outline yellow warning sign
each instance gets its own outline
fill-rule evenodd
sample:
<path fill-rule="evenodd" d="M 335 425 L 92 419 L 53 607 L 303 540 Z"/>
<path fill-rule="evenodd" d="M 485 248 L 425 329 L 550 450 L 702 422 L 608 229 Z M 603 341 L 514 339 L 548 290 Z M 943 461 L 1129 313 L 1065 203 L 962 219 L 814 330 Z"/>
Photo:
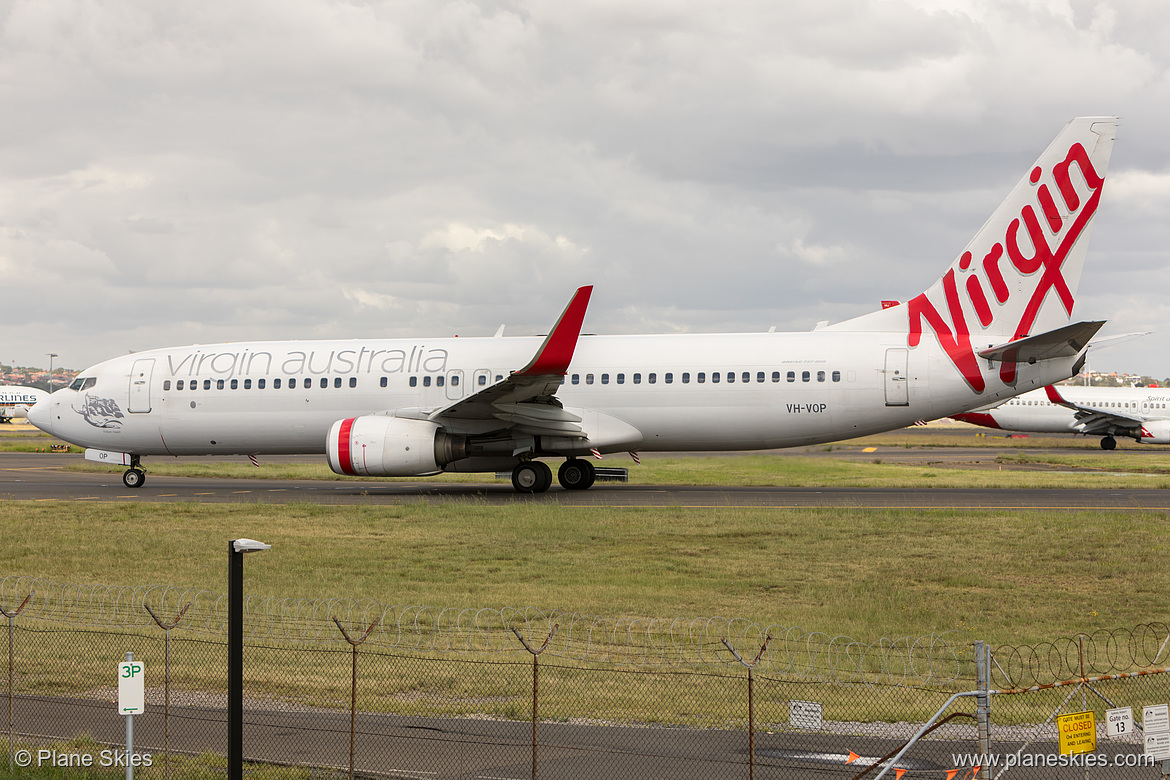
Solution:
<path fill-rule="evenodd" d="M 1096 734 L 1095 711 L 1086 711 L 1058 716 L 1057 721 L 1059 733 L 1059 750 L 1062 755 L 1087 753 L 1096 751 Z"/>

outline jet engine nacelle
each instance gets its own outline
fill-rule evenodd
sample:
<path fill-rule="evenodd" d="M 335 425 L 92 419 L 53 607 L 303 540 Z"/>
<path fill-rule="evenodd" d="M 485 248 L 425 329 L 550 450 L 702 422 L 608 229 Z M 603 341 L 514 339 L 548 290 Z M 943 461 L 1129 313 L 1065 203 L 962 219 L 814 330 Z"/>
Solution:
<path fill-rule="evenodd" d="M 446 434 L 437 423 L 424 420 L 397 418 L 385 415 L 369 415 L 340 420 L 331 427 L 327 440 L 327 453 L 330 467 L 335 473 L 352 476 L 424 476 L 442 472 L 443 465 L 466 456 L 464 440 Z"/>
<path fill-rule="evenodd" d="M 1160 420 L 1142 423 L 1140 441 L 1144 443 L 1159 444 L 1170 444 L 1170 420 Z"/>

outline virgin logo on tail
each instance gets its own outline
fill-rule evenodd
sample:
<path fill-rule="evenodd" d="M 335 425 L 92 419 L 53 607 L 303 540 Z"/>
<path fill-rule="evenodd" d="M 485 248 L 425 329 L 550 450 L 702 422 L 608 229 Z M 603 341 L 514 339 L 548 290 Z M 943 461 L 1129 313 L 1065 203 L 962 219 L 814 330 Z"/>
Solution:
<path fill-rule="evenodd" d="M 924 320 L 934 332 L 947 355 L 975 393 L 984 391 L 985 383 L 972 345 L 964 306 L 974 312 L 984 330 L 995 322 L 997 314 L 991 303 L 992 296 L 999 309 L 1029 293 L 1023 285 L 1016 291 L 1004 278 L 1014 270 L 1021 278 L 1034 277 L 1036 281 L 1013 329 L 1012 340 L 1029 335 L 1047 293 L 1054 290 L 1070 316 L 1076 298 L 1062 273 L 1062 265 L 1097 209 L 1104 179 L 1097 173 L 1082 143 L 1073 143 L 1064 160 L 1054 166 L 1049 174 L 1069 215 L 1062 217 L 1048 183 L 1039 184 L 1035 192 L 1043 222 L 1033 204 L 1024 205 L 1018 218 L 1011 221 L 1002 240 L 994 243 L 977 264 L 969 251 L 961 256 L 958 267 L 966 278 L 960 286 L 953 266 L 942 279 L 947 320 L 924 292 L 908 302 L 909 330 L 908 345 L 915 348 L 921 342 Z M 1089 191 L 1086 198 L 1081 196 L 1069 171 L 1075 165 Z M 1015 363 L 1004 362 L 1001 366 L 1001 379 L 1009 384 L 1015 380 Z M 1029 181 L 1035 186 L 1045 173 L 1039 165 L 1031 171 Z M 1032 250 L 1019 246 L 1021 224 L 1026 232 Z M 1015 305 L 1009 311 L 1021 311 Z"/>

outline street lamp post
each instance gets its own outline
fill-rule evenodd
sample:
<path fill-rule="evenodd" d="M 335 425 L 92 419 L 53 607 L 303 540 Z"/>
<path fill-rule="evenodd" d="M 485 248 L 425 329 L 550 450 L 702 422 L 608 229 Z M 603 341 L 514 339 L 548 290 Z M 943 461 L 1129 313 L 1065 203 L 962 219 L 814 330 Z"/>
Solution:
<path fill-rule="evenodd" d="M 242 686 L 243 632 L 243 558 L 246 553 L 271 549 L 271 545 L 248 539 L 236 539 L 229 542 L 229 594 L 228 651 L 228 780 L 242 780 Z"/>
<path fill-rule="evenodd" d="M 50 394 L 53 392 L 53 359 L 59 356 L 57 353 L 48 353 L 49 358 L 50 356 L 48 390 Z"/>

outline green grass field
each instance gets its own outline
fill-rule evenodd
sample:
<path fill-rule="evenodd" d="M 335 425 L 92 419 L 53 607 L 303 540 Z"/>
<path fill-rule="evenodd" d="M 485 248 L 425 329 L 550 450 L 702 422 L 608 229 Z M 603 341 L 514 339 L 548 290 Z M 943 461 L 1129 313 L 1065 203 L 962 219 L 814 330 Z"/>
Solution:
<path fill-rule="evenodd" d="M 24 575 L 83 584 L 137 585 L 162 584 L 226 592 L 227 541 L 244 535 L 273 544 L 272 551 L 247 557 L 244 588 L 251 595 L 293 599 L 373 599 L 385 605 L 426 605 L 439 608 L 540 608 L 619 618 L 732 618 L 854 638 L 866 644 L 961 629 L 965 637 L 1001 644 L 1033 644 L 1085 632 L 1166 620 L 1164 594 L 1170 586 L 1165 511 L 923 511 L 848 509 L 563 507 L 547 501 L 501 507 L 478 503 L 345 506 L 245 504 L 34 502 L 5 501 L 0 485 L 0 576 Z M 631 478 L 649 484 L 1087 487 L 1170 487 L 1170 454 L 1114 452 L 1079 446 L 1048 454 L 1015 447 L 991 467 L 963 468 L 882 463 L 881 452 L 855 460 L 757 455 L 698 458 L 645 457 Z M 359 705 L 371 710 L 523 719 L 528 699 L 510 684 L 483 673 L 439 684 L 411 665 Z M 681 677 L 658 687 L 600 686 L 580 707 L 618 722 L 722 725 L 718 714 L 690 711 L 684 702 L 698 678 Z M 249 690 L 279 699 L 341 709 L 346 703 L 336 660 L 297 660 L 297 680 L 288 679 L 285 655 L 251 660 Z M 907 688 L 900 699 L 859 703 L 854 690 L 811 683 L 785 689 L 787 695 L 823 701 L 828 719 L 921 721 L 938 705 L 930 695 Z M 103 659 L 120 653 L 119 637 L 112 631 L 109 650 L 78 660 L 56 644 L 43 647 L 21 684 L 45 694 L 78 693 L 103 673 Z M 264 469 L 209 461 L 193 465 L 151 460 L 151 474 L 334 479 L 322 464 L 265 464 Z M 181 689 L 214 690 L 216 656 L 195 663 L 175 680 Z M 216 759 L 186 759 L 177 776 L 202 777 L 222 773 Z M 1052 713 L 1040 704 L 1012 711 L 1013 722 L 1040 722 Z M 576 678 L 573 662 L 557 658 L 541 679 Z M 776 703 L 772 717 L 782 722 L 785 710 Z M 71 468 L 98 468 L 71 458 Z M 6 606 L 23 595 L 5 591 Z"/>
<path fill-rule="evenodd" d="M 35 503 L 4 501 L 0 485 L 0 575 L 40 576 L 66 582 L 126 585 L 161 584 L 225 591 L 226 541 L 241 535 L 271 542 L 275 550 L 248 559 L 249 591 L 258 595 L 297 598 L 370 598 L 385 603 L 446 607 L 542 607 L 613 617 L 732 617 L 863 639 L 918 635 L 960 627 L 992 642 L 1027 642 L 1166 618 L 1159 596 L 1170 584 L 1170 570 L 1161 563 L 1169 545 L 1163 512 L 993 512 L 738 508 L 688 509 L 564 508 L 546 503 L 502 508 L 478 504 L 345 507 L 251 505 Z M 852 449 L 852 459 L 757 455 L 674 458 L 649 454 L 640 468 L 616 458 L 605 465 L 631 465 L 631 481 L 646 484 L 1093 488 L 1170 487 L 1170 455 L 1137 446 L 1105 454 L 1091 438 L 991 439 L 961 428 L 926 437 L 930 445 L 1010 447 L 992 467 L 962 468 L 883 463 L 880 451 L 923 444 L 923 437 L 906 430 L 816 450 Z M 266 463 L 259 471 L 246 463 L 176 462 L 156 457 L 147 462 L 150 473 L 207 477 L 340 479 L 322 463 Z M 491 474 L 443 476 L 439 480 L 498 481 Z M 68 469 L 110 470 L 73 458 Z M 867 444 L 880 450 L 859 460 L 856 449 Z M 0 448 L 21 439 L 5 429 Z"/>
<path fill-rule="evenodd" d="M 793 456 L 743 455 L 732 457 L 670 457 L 651 454 L 643 456 L 640 467 L 621 459 L 606 460 L 606 465 L 629 466 L 631 484 L 740 486 L 841 487 L 1032 488 L 1170 488 L 1170 456 L 1074 450 L 1057 454 L 1008 453 L 998 456 L 998 467 L 975 469 L 932 465 L 927 466 L 886 462 L 879 451 L 866 460 L 852 461 Z M 253 479 L 297 479 L 356 481 L 331 472 L 323 462 L 267 463 L 258 469 L 245 462 L 177 462 L 156 458 L 146 463 L 149 475 Z M 492 474 L 447 474 L 424 478 L 371 478 L 359 481 L 374 483 L 410 482 L 509 483 L 508 477 L 498 478 Z M 66 470 L 120 474 L 122 469 L 74 459 L 67 464 Z M 1026 464 L 1027 471 L 1016 468 Z"/>
<path fill-rule="evenodd" d="M 708 509 L 570 508 L 539 504 L 501 508 L 475 504 L 347 507 L 185 504 L 4 503 L 0 504 L 0 574 L 39 576 L 66 582 L 126 585 L 169 584 L 225 592 L 227 540 L 243 536 L 270 542 L 274 550 L 247 558 L 248 592 L 258 595 L 297 598 L 371 598 L 383 603 L 455 607 L 541 607 L 614 617 L 731 617 L 871 640 L 964 628 L 991 642 L 1033 642 L 1090 630 L 1166 619 L 1163 596 L 1170 584 L 1165 512 L 1000 512 L 742 508 Z"/>

